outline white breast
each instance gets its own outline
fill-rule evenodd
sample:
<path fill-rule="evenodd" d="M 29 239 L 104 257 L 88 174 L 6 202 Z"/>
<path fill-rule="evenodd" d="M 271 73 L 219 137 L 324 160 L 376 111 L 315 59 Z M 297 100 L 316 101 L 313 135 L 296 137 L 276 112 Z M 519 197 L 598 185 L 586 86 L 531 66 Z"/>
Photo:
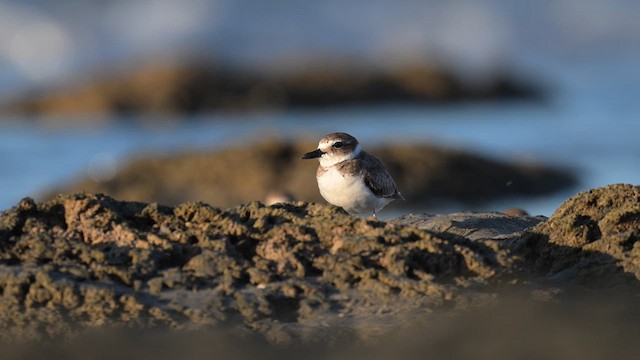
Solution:
<path fill-rule="evenodd" d="M 374 209 L 379 210 L 392 200 L 375 196 L 365 184 L 361 176 L 342 175 L 335 167 L 331 167 L 326 171 L 317 179 L 320 192 L 325 200 L 334 205 L 339 206 L 351 213 L 371 213 Z"/>

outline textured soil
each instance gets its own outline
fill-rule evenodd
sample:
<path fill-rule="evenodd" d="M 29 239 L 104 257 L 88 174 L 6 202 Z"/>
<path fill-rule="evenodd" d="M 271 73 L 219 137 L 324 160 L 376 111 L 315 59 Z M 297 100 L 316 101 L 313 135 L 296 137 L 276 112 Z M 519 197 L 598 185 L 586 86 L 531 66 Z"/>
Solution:
<path fill-rule="evenodd" d="M 584 192 L 568 200 L 560 206 L 549 220 L 540 224 L 531 230 L 531 234 L 515 242 L 515 248 L 523 254 L 538 274 L 559 281 L 567 281 L 596 286 L 604 284 L 637 284 L 640 278 L 640 186 L 617 184 Z"/>
<path fill-rule="evenodd" d="M 134 160 L 124 165 L 113 179 L 101 183 L 87 178 L 61 190 L 65 192 L 77 192 L 86 191 L 105 194 L 124 200 L 155 202 L 173 205 L 188 201 L 200 200 L 218 207 L 227 207 L 255 200 L 264 200 L 270 191 L 282 191 L 292 194 L 295 199 L 309 201 L 324 202 L 318 190 L 314 174 L 319 162 L 312 160 L 300 160 L 301 154 L 316 148 L 317 142 L 291 142 L 274 140 L 247 146 L 208 152 L 197 152 L 166 156 L 151 156 Z M 515 195 L 532 195 L 548 193 L 572 186 L 576 181 L 575 176 L 568 171 L 542 165 L 492 160 L 463 151 L 427 145 L 393 144 L 366 150 L 382 159 L 407 201 L 396 201 L 388 207 L 426 206 L 445 201 L 470 202 L 483 201 Z"/>
<path fill-rule="evenodd" d="M 92 327 L 114 324 L 130 326 L 162 325 L 177 328 L 218 325 L 237 319 L 249 328 L 259 330 L 275 341 L 288 340 L 294 328 L 345 318 L 382 317 L 406 312 L 410 309 L 450 306 L 467 300 L 460 290 L 474 283 L 483 283 L 499 274 L 504 264 L 495 244 L 477 242 L 451 235 L 436 236 L 427 231 L 349 216 L 339 208 L 300 202 L 269 207 L 254 203 L 226 210 L 217 209 L 201 203 L 188 203 L 172 208 L 151 204 L 119 202 L 105 195 L 64 195 L 38 206 L 27 198 L 0 218 L 0 286 L 3 290 L 0 312 L 3 336 L 35 336 L 42 331 L 50 335 L 65 335 L 74 331 L 74 327 Z"/>
<path fill-rule="evenodd" d="M 410 355 L 432 350 L 465 358 L 480 351 L 491 355 L 499 348 L 503 358 L 523 357 L 525 353 L 543 355 L 540 349 L 556 349 L 552 358 L 566 358 L 566 346 L 576 346 L 575 352 L 590 360 L 614 348 L 620 355 L 628 334 L 637 334 L 639 282 L 640 186 L 612 185 L 576 195 L 561 206 L 550 218 L 484 213 L 406 216 L 387 222 L 350 216 L 340 209 L 329 205 L 297 202 L 266 206 L 256 202 L 223 210 L 201 203 L 187 203 L 172 207 L 142 203 L 118 201 L 104 195 L 68 194 L 38 205 L 28 198 L 0 215 L 0 332 L 5 341 L 82 336 L 86 329 L 158 328 L 187 337 L 194 346 L 213 346 L 230 354 L 281 354 L 267 344 L 321 344 L 323 351 L 309 349 L 315 358 L 337 358 L 323 346 L 358 339 L 368 344 L 371 358 L 388 358 L 395 352 Z M 348 346 L 337 354 L 349 359 L 363 349 Z M 243 348 L 237 339 L 251 339 L 253 348 Z M 508 294 L 517 294 L 517 301 L 511 301 Z"/>
<path fill-rule="evenodd" d="M 304 70 L 274 73 L 269 75 L 202 62 L 187 62 L 152 62 L 134 69 L 113 69 L 87 76 L 83 79 L 73 79 L 73 83 L 57 88 L 36 91 L 15 98 L 4 106 L 5 110 L 22 113 L 57 115 L 79 114 L 148 113 L 188 113 L 219 110 L 278 109 L 293 107 L 321 107 L 360 104 L 377 104 L 384 102 L 444 103 L 465 100 L 514 98 L 525 99 L 541 99 L 541 91 L 535 86 L 527 84 L 508 75 L 498 76 L 482 85 L 470 86 L 456 77 L 452 72 L 432 64 L 418 64 L 387 70 L 363 69 L 362 65 L 319 64 L 307 66 Z"/>

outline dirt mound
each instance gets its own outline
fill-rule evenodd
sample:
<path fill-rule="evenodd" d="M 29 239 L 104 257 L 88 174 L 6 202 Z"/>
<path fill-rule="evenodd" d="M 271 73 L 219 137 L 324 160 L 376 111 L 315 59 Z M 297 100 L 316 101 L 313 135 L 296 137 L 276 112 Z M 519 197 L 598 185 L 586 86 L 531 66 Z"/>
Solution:
<path fill-rule="evenodd" d="M 423 230 L 353 217 L 332 206 L 297 202 L 266 207 L 256 202 L 226 210 L 214 208 L 202 203 L 188 203 L 173 207 L 118 201 L 104 195 L 76 194 L 60 196 L 40 205 L 27 198 L 0 216 L 0 323 L 4 339 L 18 337 L 33 338 L 42 334 L 67 336 L 88 327 L 107 326 L 132 327 L 165 326 L 178 329 L 206 328 L 239 323 L 242 328 L 257 330 L 273 341 L 280 342 L 317 330 L 320 324 L 368 324 L 415 309 L 451 308 L 483 297 L 467 288 L 500 278 L 505 258 L 495 243 L 469 240 L 455 235 L 439 235 Z"/>
<path fill-rule="evenodd" d="M 640 215 L 640 186 L 617 184 L 582 192 L 563 203 L 549 219 L 532 229 L 529 235 L 516 242 L 514 248 L 523 254 L 538 274 L 559 281 L 579 282 L 588 285 L 610 285 L 631 283 L 635 285 L 640 278 Z"/>
<path fill-rule="evenodd" d="M 613 185 L 581 193 L 565 202 L 551 218 L 484 213 L 403 216 L 388 223 L 350 216 L 337 207 L 296 201 L 267 207 L 257 202 L 224 210 L 201 203 L 187 203 L 172 207 L 135 202 L 117 201 L 105 195 L 82 194 L 62 195 L 40 205 L 27 198 L 0 215 L 0 327 L 3 340 L 85 336 L 88 328 L 104 329 L 122 340 L 131 329 L 165 329 L 157 335 L 170 337 L 174 330 L 191 339 L 225 338 L 235 343 L 237 335 L 248 337 L 262 348 L 274 350 L 268 343 L 308 343 L 335 344 L 342 340 L 371 339 L 369 346 L 400 333 L 390 344 L 421 350 L 423 331 L 439 335 L 446 324 L 465 321 L 464 326 L 454 326 L 427 347 L 438 348 L 464 337 L 465 329 L 491 329 L 495 320 L 498 327 L 534 323 L 539 334 L 547 333 L 548 322 L 570 314 L 568 319 L 557 322 L 569 333 L 586 309 L 598 308 L 595 314 L 605 324 L 637 316 L 638 271 L 640 220 L 640 186 Z M 487 312 L 487 304 L 498 305 L 511 293 L 518 296 L 507 314 L 503 305 Z M 622 321 L 608 327 L 613 335 L 620 326 L 636 329 L 634 321 Z M 585 329 L 580 325 L 580 334 L 599 333 L 601 326 Z M 406 321 L 422 321 L 416 329 L 406 328 Z M 612 303 L 609 294 L 613 286 L 615 293 L 620 304 Z M 482 340 L 486 331 L 480 330 L 472 335 Z M 267 342 L 255 338 L 256 333 L 266 337 Z M 208 340 L 194 345 L 206 347 Z M 149 340 L 154 333 L 144 332 Z M 384 348 L 372 348 L 374 354 Z"/>
<path fill-rule="evenodd" d="M 218 206 L 227 207 L 254 200 L 263 200 L 272 190 L 289 192 L 297 199 L 308 201 L 324 202 L 319 193 L 315 178 L 316 161 L 300 161 L 300 155 L 318 146 L 316 142 L 291 142 L 274 140 L 247 146 L 209 152 L 188 153 L 168 156 L 141 158 L 124 165 L 115 178 L 104 182 L 97 182 L 90 179 L 83 180 L 62 190 L 68 192 L 87 191 L 97 193 L 103 193 L 125 200 L 178 204 L 187 201 L 200 200 Z M 366 150 L 382 159 L 406 198 L 406 202 L 395 201 L 389 206 L 426 206 L 444 201 L 484 201 L 514 195 L 530 195 L 547 193 L 571 186 L 576 182 L 574 175 L 563 170 L 541 165 L 501 162 L 458 150 L 445 149 L 429 145 L 404 145 L 396 144 Z"/>
<path fill-rule="evenodd" d="M 151 62 L 134 69 L 118 69 L 93 74 L 61 88 L 37 91 L 17 98 L 4 106 L 6 110 L 25 113 L 57 115 L 73 114 L 141 113 L 145 112 L 168 113 L 188 113 L 218 110 L 237 110 L 262 108 L 319 107 L 359 104 L 372 104 L 395 101 L 422 103 L 437 103 L 476 99 L 518 98 L 541 99 L 541 90 L 507 75 L 500 75 L 480 86 L 470 86 L 456 77 L 452 72 L 432 64 L 416 64 L 386 71 L 371 69 L 365 70 L 361 65 L 335 64 L 330 66 L 326 63 L 307 66 L 304 70 L 266 74 L 216 65 L 202 61 Z"/>

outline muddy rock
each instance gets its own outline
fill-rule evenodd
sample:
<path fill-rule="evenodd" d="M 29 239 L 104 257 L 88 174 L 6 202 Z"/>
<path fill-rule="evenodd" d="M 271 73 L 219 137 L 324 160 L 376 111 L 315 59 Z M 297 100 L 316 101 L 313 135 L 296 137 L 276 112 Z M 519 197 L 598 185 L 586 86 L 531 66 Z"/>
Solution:
<path fill-rule="evenodd" d="M 52 200 L 38 204 L 27 198 L 0 216 L 0 320 L 4 339 L 17 337 L 70 336 L 84 329 L 99 327 L 205 329 L 221 326 L 257 331 L 274 343 L 317 334 L 320 324 L 338 326 L 347 322 L 351 328 L 378 329 L 367 325 L 386 318 L 388 326 L 410 311 L 425 311 L 436 308 L 450 308 L 479 301 L 488 295 L 475 292 L 471 287 L 490 282 L 499 283 L 506 256 L 495 243 L 471 240 L 453 234 L 439 235 L 425 230 L 350 216 L 338 208 L 326 205 L 298 202 L 265 206 L 257 202 L 224 210 L 201 203 L 187 203 L 172 207 L 143 203 L 117 201 L 107 196 L 84 193 L 59 196 Z"/>
<path fill-rule="evenodd" d="M 152 156 L 136 159 L 124 165 L 113 179 L 101 183 L 87 178 L 53 193 L 86 191 L 106 194 L 125 200 L 176 204 L 187 201 L 200 200 L 215 206 L 225 207 L 255 200 L 265 200 L 272 191 L 280 191 L 291 195 L 298 200 L 324 202 L 318 191 L 315 175 L 318 161 L 300 160 L 300 155 L 317 147 L 317 142 L 294 142 L 273 140 L 247 146 L 208 152 L 196 152 L 165 156 Z M 531 195 L 548 193 L 575 185 L 576 179 L 574 175 L 564 170 L 542 165 L 492 160 L 463 151 L 438 147 L 426 144 L 391 144 L 375 148 L 366 148 L 369 152 L 381 158 L 394 178 L 407 201 L 395 201 L 389 207 L 424 207 L 444 201 L 477 202 L 515 195 Z"/>
<path fill-rule="evenodd" d="M 205 61 L 155 61 L 130 69 L 111 69 L 75 79 L 61 88 L 41 89 L 16 97 L 3 106 L 5 111 L 34 114 L 63 115 L 76 114 L 126 114 L 150 112 L 161 113 L 188 113 L 221 110 L 278 109 L 293 107 L 321 107 L 360 104 L 377 104 L 384 102 L 441 103 L 478 99 L 495 99 L 514 98 L 540 100 L 542 92 L 537 86 L 531 85 L 506 74 L 501 75 L 481 86 L 469 86 L 450 71 L 433 64 L 417 64 L 389 70 L 363 69 L 362 65 L 337 64 L 329 65 L 325 63 L 307 66 L 304 71 L 278 72 L 267 74 L 250 70 L 218 65 Z"/>
<path fill-rule="evenodd" d="M 454 234 L 470 240 L 481 240 L 493 244 L 508 255 L 502 262 L 511 264 L 510 269 L 520 281 L 535 283 L 554 292 L 560 289 L 591 289 L 597 291 L 615 288 L 619 294 L 631 294 L 638 297 L 640 290 L 640 187 L 626 184 L 616 184 L 583 192 L 564 202 L 550 218 L 521 215 L 515 216 L 498 213 L 474 213 L 470 212 L 439 215 L 405 215 L 388 221 L 392 223 L 413 226 L 444 236 Z"/>
<path fill-rule="evenodd" d="M 0 342 L 58 337 L 77 339 L 91 329 L 116 330 L 110 335 L 128 339 L 127 332 L 142 329 L 162 329 L 161 336 L 206 339 L 194 346 L 210 346 L 211 339 L 233 344 L 238 336 L 261 336 L 254 343 L 267 350 L 272 343 L 284 344 L 309 343 L 335 344 L 346 339 L 369 339 L 369 345 L 386 340 L 404 350 L 409 346 L 423 354 L 424 334 L 431 334 L 429 347 L 448 349 L 466 333 L 480 340 L 497 329 L 529 329 L 531 324 L 541 336 L 559 326 L 558 336 L 579 331 L 576 340 L 605 330 L 614 335 L 620 328 L 637 329 L 636 318 L 639 289 L 638 250 L 640 186 L 613 185 L 580 193 L 564 203 L 549 219 L 496 213 L 457 213 L 446 215 L 408 215 L 386 222 L 354 217 L 333 206 L 302 202 L 291 202 L 265 206 L 257 201 L 223 210 L 201 203 L 185 203 L 172 207 L 150 203 L 118 201 L 105 195 L 67 194 L 39 204 L 28 198 L 0 215 Z M 513 341 L 529 339 L 517 331 L 518 338 L 504 343 L 509 352 L 520 353 L 521 346 L 510 346 Z M 584 318 L 585 310 L 590 314 L 589 323 L 574 330 L 576 321 Z M 609 336 L 588 352 L 597 351 L 617 337 Z M 154 333 L 138 332 L 151 341 Z M 515 303 L 504 294 L 517 294 Z M 376 354 L 390 347 L 371 349 Z M 601 321 L 593 328 L 587 327 L 593 321 Z M 418 328 L 406 328 L 407 321 Z"/>
<path fill-rule="evenodd" d="M 640 275 L 640 186 L 616 184 L 583 192 L 564 202 L 547 221 L 541 223 L 529 231 L 527 235 L 508 245 L 527 260 L 529 265 L 536 274 L 557 282 L 571 282 L 590 286 L 639 284 Z"/>

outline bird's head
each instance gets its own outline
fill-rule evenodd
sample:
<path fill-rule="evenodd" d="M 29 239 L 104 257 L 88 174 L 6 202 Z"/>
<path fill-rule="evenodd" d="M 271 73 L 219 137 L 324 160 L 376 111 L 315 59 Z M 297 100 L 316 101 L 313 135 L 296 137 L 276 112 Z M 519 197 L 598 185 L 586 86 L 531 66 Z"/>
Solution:
<path fill-rule="evenodd" d="M 358 140 L 349 134 L 337 132 L 326 135 L 320 141 L 316 150 L 304 154 L 301 158 L 306 159 L 318 158 L 322 167 L 329 167 L 343 161 L 352 159 L 356 157 L 360 154 L 361 150 Z"/>

